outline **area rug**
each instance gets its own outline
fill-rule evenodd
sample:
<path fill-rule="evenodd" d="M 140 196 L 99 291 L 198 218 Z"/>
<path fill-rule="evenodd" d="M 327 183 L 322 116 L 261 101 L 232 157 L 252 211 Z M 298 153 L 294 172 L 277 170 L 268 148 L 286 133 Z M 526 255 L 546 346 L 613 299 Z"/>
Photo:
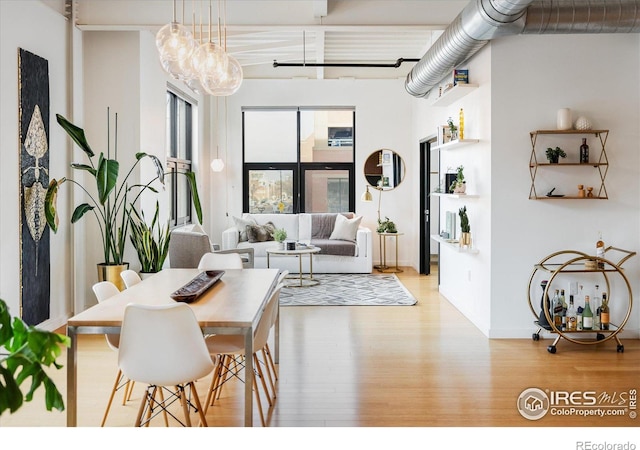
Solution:
<path fill-rule="evenodd" d="M 320 281 L 318 285 L 307 287 L 286 287 L 282 289 L 280 296 L 280 306 L 392 306 L 396 305 L 407 306 L 416 304 L 416 300 L 400 282 L 395 274 L 314 274 L 313 278 Z"/>

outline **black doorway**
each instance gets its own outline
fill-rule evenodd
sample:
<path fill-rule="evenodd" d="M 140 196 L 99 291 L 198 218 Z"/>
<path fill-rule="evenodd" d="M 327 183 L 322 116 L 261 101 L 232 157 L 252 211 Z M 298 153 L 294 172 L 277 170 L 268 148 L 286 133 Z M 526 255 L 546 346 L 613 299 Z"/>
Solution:
<path fill-rule="evenodd" d="M 431 199 L 430 195 L 433 175 L 431 171 L 432 164 L 431 157 L 431 144 L 435 142 L 436 137 L 430 137 L 420 142 L 420 212 L 420 253 L 419 272 L 426 275 L 430 275 L 431 257 L 431 241 L 430 237 L 431 223 Z M 438 172 L 434 172 L 437 180 Z M 437 220 L 438 216 L 436 211 L 435 220 Z"/>

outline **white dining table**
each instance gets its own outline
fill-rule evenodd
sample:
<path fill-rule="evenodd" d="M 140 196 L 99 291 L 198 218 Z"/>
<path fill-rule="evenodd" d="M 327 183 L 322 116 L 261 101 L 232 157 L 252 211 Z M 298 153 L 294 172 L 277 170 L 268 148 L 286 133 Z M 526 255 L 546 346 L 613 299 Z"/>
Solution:
<path fill-rule="evenodd" d="M 219 281 L 189 305 L 194 312 L 200 326 L 205 334 L 231 334 L 244 336 L 246 355 L 253 355 L 253 334 L 262 314 L 265 305 L 277 283 L 279 269 L 227 269 Z M 197 269 L 165 269 L 139 283 L 121 292 L 108 300 L 95 305 L 69 319 L 67 325 L 67 334 L 71 340 L 67 355 L 67 426 L 72 427 L 77 426 L 77 383 L 78 346 L 77 337 L 81 334 L 119 334 L 126 306 L 131 303 L 154 305 L 170 304 L 176 302 L 169 295 L 186 284 L 201 272 Z M 252 358 L 248 357 L 245 362 L 244 379 L 244 426 L 253 426 L 253 403 L 252 390 L 254 373 Z M 275 326 L 274 358 L 277 364 L 279 357 L 279 319 Z"/>

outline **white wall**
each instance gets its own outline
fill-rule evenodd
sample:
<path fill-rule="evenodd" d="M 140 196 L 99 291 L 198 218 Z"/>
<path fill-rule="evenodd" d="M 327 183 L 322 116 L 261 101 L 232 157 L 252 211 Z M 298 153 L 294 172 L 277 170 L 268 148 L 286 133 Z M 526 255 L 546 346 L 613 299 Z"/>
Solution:
<path fill-rule="evenodd" d="M 468 194 L 478 195 L 478 198 L 459 199 L 444 197 L 439 198 L 439 212 L 436 203 L 431 212 L 432 219 L 440 218 L 440 230 L 445 228 L 445 211 L 456 212 L 457 232 L 460 232 L 458 210 L 466 205 L 474 248 L 478 250 L 478 254 L 461 253 L 445 245 L 440 245 L 440 292 L 486 334 L 489 330 L 491 250 L 492 171 L 491 162 L 491 99 L 492 85 L 490 65 L 492 52 L 490 46 L 486 46 L 468 62 L 470 82 L 480 87 L 447 107 L 430 106 L 438 95 L 438 87 L 434 88 L 427 98 L 414 100 L 414 142 L 437 133 L 438 126 L 445 125 L 449 116 L 458 125 L 459 110 L 463 107 L 465 119 L 464 139 L 478 139 L 479 143 L 440 152 L 442 176 L 448 171 L 453 173 L 459 165 L 463 165 Z M 419 166 L 412 167 L 413 191 L 419 193 Z M 419 200 L 417 194 L 413 200 L 415 204 L 412 222 L 420 223 Z M 412 261 L 417 268 L 419 254 L 414 252 Z M 431 240 L 432 249 L 437 249 L 439 244 Z"/>
<path fill-rule="evenodd" d="M 226 167 L 224 172 L 211 175 L 213 222 L 210 226 L 205 225 L 213 241 L 220 242 L 222 230 L 233 225 L 232 216 L 240 216 L 242 212 L 242 163 L 241 106 L 356 106 L 356 159 L 355 163 L 356 183 L 356 212 L 364 216 L 362 223 L 374 230 L 377 226 L 378 192 L 373 192 L 374 201 L 370 203 L 361 202 L 360 197 L 365 190 L 366 183 L 363 171 L 364 163 L 369 154 L 380 148 L 391 148 L 401 155 L 408 167 L 414 166 L 419 160 L 415 145 L 411 139 L 411 97 L 404 91 L 403 80 L 245 80 L 237 93 L 228 98 L 228 123 L 229 127 L 228 148 L 220 147 L 220 155 L 226 154 Z M 383 193 L 381 209 L 382 216 L 389 216 L 405 234 L 400 240 L 399 260 L 402 265 L 411 264 L 415 258 L 413 247 L 417 246 L 417 224 L 412 220 L 414 192 L 411 179 L 413 175 L 410 171 L 405 180 L 397 189 Z M 374 261 L 378 261 L 379 251 L 377 241 L 374 245 Z M 224 132 L 221 136 L 221 143 L 225 143 Z"/>
<path fill-rule="evenodd" d="M 531 336 L 532 316 L 525 297 L 527 283 L 534 264 L 548 254 L 563 249 L 573 249 L 592 254 L 600 230 L 606 244 L 635 251 L 640 249 L 639 223 L 640 200 L 638 196 L 640 160 L 639 151 L 640 91 L 636 80 L 640 72 L 639 35 L 617 34 L 613 35 L 521 36 L 495 40 L 492 45 L 492 210 L 491 337 Z M 609 200 L 588 201 L 572 200 L 536 201 L 528 199 L 530 184 L 528 163 L 531 147 L 529 132 L 538 129 L 554 129 L 556 125 L 556 110 L 563 107 L 571 107 L 575 119 L 579 114 L 589 117 L 595 128 L 610 130 L 606 148 L 610 163 L 606 183 Z M 547 174 L 545 181 L 567 195 L 577 191 L 574 182 L 575 171 Z M 631 283 L 634 293 L 638 294 L 638 269 L 640 261 L 637 255 L 624 264 L 625 272 Z M 636 307 L 626 329 L 637 337 L 640 311 Z M 565 150 L 575 155 L 581 142 L 577 136 L 566 144 Z M 593 168 L 577 168 L 583 178 L 595 176 Z M 612 310 L 620 291 L 612 288 Z M 591 159 L 598 152 L 594 141 L 590 146 Z M 592 290 L 593 282 L 585 282 L 585 290 Z M 537 289 L 538 304 L 542 292 Z M 622 308 L 616 308 L 619 316 Z"/>
<path fill-rule="evenodd" d="M 52 9 L 37 1 L 22 1 L 0 1 L 0 28 L 2 32 L 0 43 L 0 142 L 2 161 L 0 165 L 0 250 L 0 298 L 6 301 L 13 315 L 19 315 L 20 286 L 19 201 L 19 162 L 18 109 L 19 105 L 18 72 L 18 49 L 23 48 L 47 60 L 49 69 L 50 101 L 49 145 L 50 157 L 50 177 L 62 173 L 69 162 L 65 135 L 55 121 L 55 113 L 66 114 L 68 89 L 67 48 L 68 43 L 65 19 Z M 71 308 L 72 297 L 69 244 L 69 230 L 61 230 L 58 235 L 51 235 L 51 300 L 50 319 L 41 326 L 54 328 L 63 324 Z M 63 204 L 61 213 L 68 214 Z"/>
<path fill-rule="evenodd" d="M 526 291 L 534 264 L 550 253 L 566 249 L 593 253 L 598 231 L 602 231 L 606 244 L 636 252 L 640 246 L 638 189 L 640 98 L 638 83 L 628 83 L 629 74 L 639 74 L 638 35 L 513 36 L 494 40 L 469 61 L 470 81 L 481 85 L 477 90 L 447 108 L 433 108 L 430 99 L 414 100 L 414 137 L 416 141 L 432 134 L 450 115 L 456 120 L 459 107 L 465 108 L 466 138 L 480 138 L 480 144 L 441 153 L 443 169 L 464 164 L 468 193 L 480 194 L 480 199 L 454 200 L 441 198 L 441 210 L 455 210 L 464 203 L 468 207 L 474 245 L 480 252 L 473 256 L 457 253 L 441 245 L 440 292 L 490 337 L 530 337 L 535 329 Z M 580 115 L 588 116 L 596 128 L 611 129 L 606 148 L 610 164 L 606 182 L 609 201 L 536 201 L 528 199 L 531 182 L 528 166 L 531 149 L 530 130 L 555 129 L 557 108 L 572 107 L 574 120 Z M 540 196 L 556 185 L 559 193 L 575 194 L 577 183 L 599 186 L 598 171 L 577 173 L 565 169 L 539 174 L 536 180 Z M 627 289 L 621 277 L 610 275 L 611 293 L 617 304 L 615 321 L 620 322 L 627 311 Z M 638 262 L 636 256 L 623 264 L 634 294 L 638 291 Z M 574 158 L 580 143 L 580 135 L 546 145 L 564 147 Z M 635 308 L 622 335 L 638 337 L 640 312 Z M 581 281 L 586 295 L 594 295 L 594 284 L 606 285 L 606 280 L 586 276 Z M 530 295 L 537 311 L 542 293 L 537 275 Z M 555 287 L 566 289 L 570 276 L 554 278 Z M 599 154 L 599 143 L 594 137 L 590 142 L 592 159 Z M 617 262 L 625 254 L 609 253 L 611 261 Z M 413 220 L 417 223 L 420 215 L 417 211 Z M 417 184 L 416 167 L 413 178 Z M 582 305 L 582 297 L 575 304 Z"/>

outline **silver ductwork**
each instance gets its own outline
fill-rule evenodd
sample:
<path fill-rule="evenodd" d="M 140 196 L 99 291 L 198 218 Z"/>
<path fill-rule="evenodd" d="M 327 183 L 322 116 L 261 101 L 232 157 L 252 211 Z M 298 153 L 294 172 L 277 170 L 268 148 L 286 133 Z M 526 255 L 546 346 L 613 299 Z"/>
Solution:
<path fill-rule="evenodd" d="M 455 68 L 470 58 L 493 38 L 501 36 L 521 34 L 616 33 L 640 33 L 640 0 L 477 0 L 469 3 L 409 73 L 405 83 L 405 90 L 415 97 L 423 97 Z"/>

